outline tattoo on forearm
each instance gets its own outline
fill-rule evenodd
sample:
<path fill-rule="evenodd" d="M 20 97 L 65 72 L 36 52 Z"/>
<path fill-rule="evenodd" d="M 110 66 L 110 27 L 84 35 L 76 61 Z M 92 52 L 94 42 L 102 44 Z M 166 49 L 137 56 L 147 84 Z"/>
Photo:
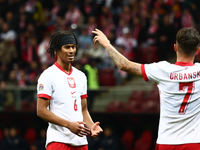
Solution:
<path fill-rule="evenodd" d="M 140 65 L 137 63 L 131 62 L 117 51 L 114 47 L 109 47 L 107 50 L 108 53 L 115 63 L 120 69 L 128 72 L 133 74 L 140 75 L 141 73 Z"/>

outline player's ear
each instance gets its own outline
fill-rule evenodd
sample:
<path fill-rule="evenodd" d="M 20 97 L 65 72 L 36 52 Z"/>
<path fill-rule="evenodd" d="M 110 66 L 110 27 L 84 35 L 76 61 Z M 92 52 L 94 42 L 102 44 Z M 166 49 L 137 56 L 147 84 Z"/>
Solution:
<path fill-rule="evenodd" d="M 174 51 L 177 52 L 177 44 L 174 44 Z"/>
<path fill-rule="evenodd" d="M 199 46 L 195 54 L 196 55 L 198 55 L 200 51 L 200 47 Z"/>

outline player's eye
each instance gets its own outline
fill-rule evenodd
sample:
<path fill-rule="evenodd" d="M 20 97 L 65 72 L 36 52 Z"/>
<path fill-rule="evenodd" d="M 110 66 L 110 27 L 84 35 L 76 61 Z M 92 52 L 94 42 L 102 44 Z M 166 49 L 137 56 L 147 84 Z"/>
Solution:
<path fill-rule="evenodd" d="M 65 46 L 66 49 L 70 49 L 70 46 Z"/>

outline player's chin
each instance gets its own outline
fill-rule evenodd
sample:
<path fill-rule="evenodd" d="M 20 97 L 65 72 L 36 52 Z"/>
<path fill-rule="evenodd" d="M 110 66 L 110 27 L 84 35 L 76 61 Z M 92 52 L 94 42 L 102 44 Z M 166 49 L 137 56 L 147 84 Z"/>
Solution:
<path fill-rule="evenodd" d="M 74 57 L 73 59 L 67 59 L 68 64 L 69 63 L 72 63 L 74 61 Z"/>

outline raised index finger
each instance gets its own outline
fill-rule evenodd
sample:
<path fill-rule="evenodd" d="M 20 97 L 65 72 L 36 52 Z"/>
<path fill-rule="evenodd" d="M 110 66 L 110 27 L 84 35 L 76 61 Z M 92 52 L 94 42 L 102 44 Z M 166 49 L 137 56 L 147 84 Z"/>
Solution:
<path fill-rule="evenodd" d="M 96 31 L 92 31 L 92 33 L 97 34 L 99 33 Z"/>

